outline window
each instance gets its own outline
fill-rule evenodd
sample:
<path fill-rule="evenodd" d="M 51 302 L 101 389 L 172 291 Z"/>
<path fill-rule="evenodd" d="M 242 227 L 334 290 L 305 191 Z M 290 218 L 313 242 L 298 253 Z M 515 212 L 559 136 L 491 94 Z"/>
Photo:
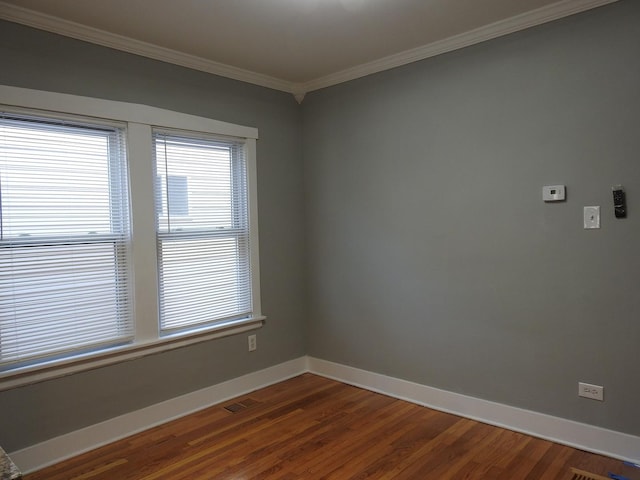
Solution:
<path fill-rule="evenodd" d="M 161 209 L 157 214 L 164 219 L 168 216 L 167 205 L 171 204 L 171 212 L 174 217 L 181 216 L 188 217 L 188 193 L 187 176 L 167 175 L 160 175 L 156 177 L 155 192 L 160 197 L 156 197 L 156 201 Z"/>
<path fill-rule="evenodd" d="M 129 222 L 124 135 L 122 128 L 35 116 L 0 113 L 0 370 L 66 355 L 125 343 L 133 339 L 129 277 Z"/>
<path fill-rule="evenodd" d="M 163 334 L 200 326 L 213 325 L 249 317 L 252 313 L 251 271 L 246 166 L 243 141 L 157 130 L 153 133 L 156 174 L 159 180 L 156 184 L 157 250 L 159 275 L 160 327 Z"/>
<path fill-rule="evenodd" d="M 256 129 L 147 106 L 0 85 L 0 390 L 258 328 L 263 325 L 260 302 L 256 186 Z"/>

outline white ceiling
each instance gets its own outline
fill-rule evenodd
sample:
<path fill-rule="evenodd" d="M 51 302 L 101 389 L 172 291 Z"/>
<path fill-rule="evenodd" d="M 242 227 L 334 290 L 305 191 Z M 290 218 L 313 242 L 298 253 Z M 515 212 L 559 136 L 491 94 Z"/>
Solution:
<path fill-rule="evenodd" d="M 0 17 L 9 20 L 119 49 L 293 93 L 300 99 L 306 92 L 411 62 L 593 8 L 617 0 L 445 0 L 54 0 L 0 0 Z"/>

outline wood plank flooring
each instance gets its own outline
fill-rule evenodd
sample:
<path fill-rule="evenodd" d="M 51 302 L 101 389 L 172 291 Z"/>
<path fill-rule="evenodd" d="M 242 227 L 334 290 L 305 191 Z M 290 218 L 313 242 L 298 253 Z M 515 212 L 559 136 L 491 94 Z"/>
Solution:
<path fill-rule="evenodd" d="M 570 466 L 602 475 L 618 469 L 622 462 L 419 406 L 310 374 L 305 374 L 122 440 L 26 476 L 24 480 L 151 480 L 160 479 L 183 480 L 243 480 L 252 479 L 275 480 L 313 479 L 354 480 L 358 479 L 511 480 L 571 480 Z M 234 404 L 234 414 L 223 407 Z"/>

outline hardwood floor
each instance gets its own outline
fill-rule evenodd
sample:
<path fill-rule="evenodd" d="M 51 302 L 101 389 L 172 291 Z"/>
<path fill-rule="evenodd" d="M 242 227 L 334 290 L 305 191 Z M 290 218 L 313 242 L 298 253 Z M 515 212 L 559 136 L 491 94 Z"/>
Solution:
<path fill-rule="evenodd" d="M 26 480 L 65 480 L 76 479 L 143 480 L 166 479 L 176 480 L 253 479 L 280 480 L 309 479 L 410 479 L 571 480 L 570 466 L 602 475 L 620 468 L 621 462 L 419 406 L 310 374 L 305 374 L 122 440 L 26 476 Z M 233 413 L 223 407 L 231 406 L 237 411 Z"/>

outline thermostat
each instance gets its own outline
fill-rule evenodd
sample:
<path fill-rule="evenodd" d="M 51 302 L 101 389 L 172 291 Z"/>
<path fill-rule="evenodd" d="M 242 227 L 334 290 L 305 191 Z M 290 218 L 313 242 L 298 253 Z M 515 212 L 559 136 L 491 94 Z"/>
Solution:
<path fill-rule="evenodd" d="M 556 185 L 552 186 L 543 186 L 543 200 L 546 202 L 550 202 L 565 201 L 566 191 L 565 185 Z"/>

